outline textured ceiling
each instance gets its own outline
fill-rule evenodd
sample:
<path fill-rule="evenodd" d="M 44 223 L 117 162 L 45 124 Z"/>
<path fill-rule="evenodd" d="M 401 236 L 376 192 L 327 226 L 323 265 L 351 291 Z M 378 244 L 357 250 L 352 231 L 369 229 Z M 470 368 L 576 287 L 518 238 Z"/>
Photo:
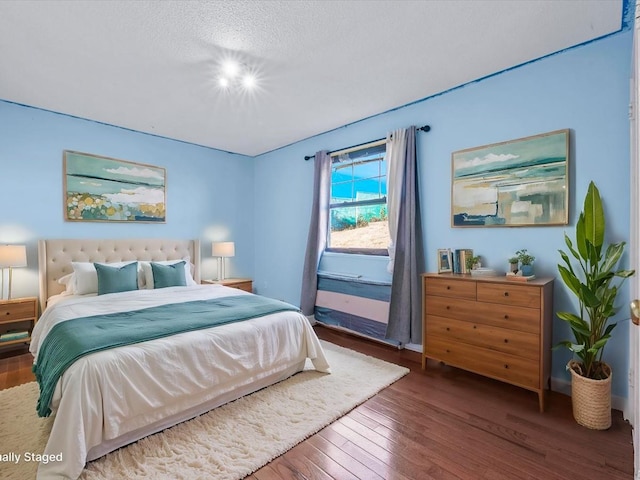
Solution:
<path fill-rule="evenodd" d="M 16 1 L 0 0 L 0 99 L 59 112 L 148 133 L 253 156 L 456 87 L 503 70 L 620 30 L 623 14 L 623 0 L 586 0 L 366 1 L 113 1 Z M 235 58 L 256 70 L 260 88 L 249 94 L 240 90 L 222 91 L 217 84 L 218 69 L 225 58 Z"/>

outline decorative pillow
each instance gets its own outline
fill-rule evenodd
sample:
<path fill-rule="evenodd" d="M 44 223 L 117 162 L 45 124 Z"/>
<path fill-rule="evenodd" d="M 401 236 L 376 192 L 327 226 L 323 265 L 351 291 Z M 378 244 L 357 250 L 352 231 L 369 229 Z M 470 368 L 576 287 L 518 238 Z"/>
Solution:
<path fill-rule="evenodd" d="M 72 282 L 72 292 L 78 295 L 93 294 L 98 293 L 98 279 L 96 269 L 93 262 L 72 262 L 72 267 L 74 271 Z M 124 262 L 115 262 L 111 263 L 101 262 L 96 263 L 113 267 L 119 267 L 138 262 L 132 261 L 128 261 Z M 137 280 L 139 289 L 144 287 L 144 277 L 140 268 Z M 67 287 L 67 291 L 69 291 L 69 287 Z"/>
<path fill-rule="evenodd" d="M 191 273 L 191 265 L 188 257 L 183 259 L 152 262 L 161 265 L 172 265 L 178 263 L 184 262 L 184 266 L 186 285 L 189 286 L 197 285 Z M 144 261 L 140 263 L 144 278 L 145 288 L 150 289 L 154 289 L 154 280 L 151 262 Z"/>
<path fill-rule="evenodd" d="M 75 293 L 75 289 L 74 274 L 72 273 L 70 274 L 65 275 L 57 280 L 57 283 L 65 286 L 65 293 L 70 294 L 71 294 Z"/>
<path fill-rule="evenodd" d="M 128 291 L 138 289 L 138 273 L 137 275 L 138 265 L 136 261 L 119 267 L 110 266 L 96 263 L 94 265 L 97 275 L 98 283 L 98 295 Z"/>
<path fill-rule="evenodd" d="M 150 264 L 152 270 L 154 285 L 154 289 L 178 286 L 186 286 L 185 266 L 186 262 L 182 261 L 180 262 L 168 265 L 163 265 L 158 263 L 152 262 Z"/>

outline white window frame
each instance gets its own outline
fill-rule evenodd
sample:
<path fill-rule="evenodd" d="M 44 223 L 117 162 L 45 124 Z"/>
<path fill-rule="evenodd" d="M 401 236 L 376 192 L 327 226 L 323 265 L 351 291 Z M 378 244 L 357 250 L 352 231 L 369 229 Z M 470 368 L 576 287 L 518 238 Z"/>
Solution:
<path fill-rule="evenodd" d="M 365 248 L 359 247 L 353 248 L 335 247 L 331 247 L 331 213 L 332 209 L 348 207 L 354 207 L 372 205 L 387 205 L 387 195 L 377 199 L 354 201 L 348 201 L 329 204 L 328 226 L 327 233 L 328 237 L 325 252 L 352 254 L 383 256 L 388 256 L 388 252 L 387 248 Z M 371 142 L 358 145 L 330 153 L 332 164 L 338 162 L 337 158 L 350 153 L 387 144 L 385 138 Z M 333 183 L 331 183 L 329 195 L 331 199 Z M 351 165 L 357 164 L 358 162 L 351 162 Z M 380 162 L 383 160 L 373 160 Z M 385 171 L 385 177 L 388 175 Z"/>

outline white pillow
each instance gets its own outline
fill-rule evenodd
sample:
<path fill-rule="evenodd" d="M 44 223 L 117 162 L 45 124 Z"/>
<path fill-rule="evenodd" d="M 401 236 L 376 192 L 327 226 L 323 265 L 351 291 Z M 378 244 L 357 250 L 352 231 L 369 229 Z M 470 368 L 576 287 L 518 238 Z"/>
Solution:
<path fill-rule="evenodd" d="M 175 260 L 163 261 L 157 261 L 149 262 L 145 261 L 139 262 L 143 273 L 145 286 L 144 288 L 149 289 L 154 289 L 154 281 L 151 263 L 155 263 L 165 265 L 170 265 L 184 261 L 186 285 L 191 286 L 197 285 L 191 273 L 191 265 L 190 260 L 187 256 L 187 258 Z"/>
<path fill-rule="evenodd" d="M 98 277 L 93 262 L 72 262 L 72 266 L 74 271 L 72 282 L 72 293 L 79 295 L 98 293 Z M 124 262 L 115 262 L 111 263 L 101 262 L 95 262 L 112 267 L 121 267 L 136 261 L 126 261 Z M 144 277 L 141 270 L 140 265 L 138 265 L 138 288 L 144 288 Z"/>
<path fill-rule="evenodd" d="M 74 274 L 72 273 L 64 276 L 59 279 L 58 279 L 57 283 L 65 286 L 65 293 L 71 294 L 75 293 L 75 291 Z"/>

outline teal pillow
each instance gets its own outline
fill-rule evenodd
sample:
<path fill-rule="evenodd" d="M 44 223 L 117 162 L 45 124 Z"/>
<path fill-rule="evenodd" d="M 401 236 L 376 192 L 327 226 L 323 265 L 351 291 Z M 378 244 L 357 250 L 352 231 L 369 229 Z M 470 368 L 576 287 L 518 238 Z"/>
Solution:
<path fill-rule="evenodd" d="M 174 264 L 167 265 L 151 262 L 151 267 L 153 276 L 154 286 L 155 289 L 177 286 L 186 286 L 185 268 L 186 262 L 182 261 Z"/>
<path fill-rule="evenodd" d="M 128 291 L 138 289 L 138 262 L 133 262 L 120 267 L 109 266 L 98 263 L 94 263 L 98 279 L 98 295 Z"/>

